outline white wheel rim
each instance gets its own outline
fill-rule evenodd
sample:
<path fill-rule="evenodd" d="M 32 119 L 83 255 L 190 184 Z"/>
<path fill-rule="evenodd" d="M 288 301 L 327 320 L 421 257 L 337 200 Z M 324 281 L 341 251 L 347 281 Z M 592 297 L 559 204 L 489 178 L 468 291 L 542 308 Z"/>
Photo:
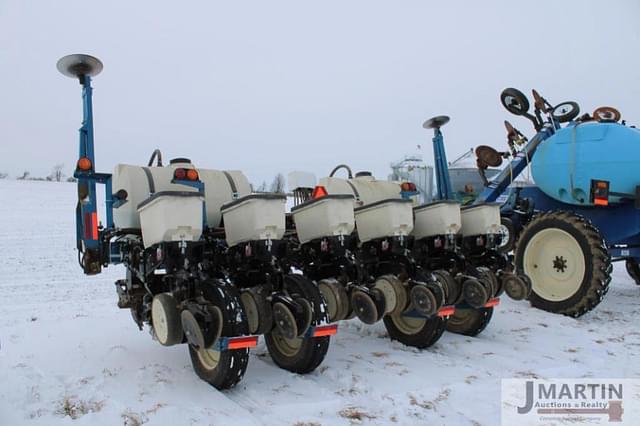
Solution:
<path fill-rule="evenodd" d="M 582 285 L 586 269 L 586 263 L 583 251 L 576 239 L 567 232 L 556 228 L 550 228 L 541 231 L 534 235 L 525 248 L 523 265 L 525 273 L 531 278 L 534 292 L 543 299 L 555 302 L 566 300 L 576 293 Z"/>
<path fill-rule="evenodd" d="M 510 235 L 509 230 L 505 225 L 501 224 L 498 229 L 498 234 L 502 235 L 501 242 L 498 248 L 502 248 L 506 246 L 509 242 Z"/>
<path fill-rule="evenodd" d="M 427 320 L 423 318 L 410 317 L 398 315 L 394 315 L 390 317 L 399 331 L 406 335 L 412 335 L 416 334 L 422 330 Z"/>
<path fill-rule="evenodd" d="M 207 370 L 211 370 L 215 369 L 218 365 L 220 358 L 220 352 L 208 349 L 200 349 L 197 353 L 199 359 L 201 363 Z"/>
<path fill-rule="evenodd" d="M 161 302 L 158 301 L 158 299 L 154 299 L 152 303 L 152 322 L 154 331 L 157 338 L 159 342 L 163 344 L 167 342 L 168 336 L 169 330 L 168 332 L 167 318 L 166 313 L 163 307 Z"/>
<path fill-rule="evenodd" d="M 397 299 L 394 287 L 386 278 L 376 280 L 374 287 L 378 289 L 383 293 L 385 301 L 385 313 L 389 313 L 395 310 L 397 303 Z"/>

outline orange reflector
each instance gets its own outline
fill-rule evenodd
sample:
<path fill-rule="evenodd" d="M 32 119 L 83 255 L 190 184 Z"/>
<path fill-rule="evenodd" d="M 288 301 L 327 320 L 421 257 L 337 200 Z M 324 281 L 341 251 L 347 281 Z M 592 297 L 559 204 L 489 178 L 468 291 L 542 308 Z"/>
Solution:
<path fill-rule="evenodd" d="M 445 306 L 441 307 L 437 314 L 438 317 L 445 317 L 453 315 L 455 312 L 455 306 Z"/>
<path fill-rule="evenodd" d="M 314 328 L 313 333 L 313 337 L 318 337 L 334 335 L 337 333 L 338 325 L 336 324 L 330 324 L 328 325 L 318 326 Z"/>
<path fill-rule="evenodd" d="M 500 303 L 500 299 L 498 298 L 492 298 L 483 306 L 486 308 L 488 308 L 496 306 Z"/>
<path fill-rule="evenodd" d="M 314 189 L 311 196 L 312 199 L 320 198 L 325 196 L 329 194 L 328 193 L 325 188 L 324 186 L 317 185 Z"/>
<path fill-rule="evenodd" d="M 606 198 L 601 198 L 598 197 L 594 198 L 594 204 L 598 206 L 608 206 L 608 199 Z"/>
<path fill-rule="evenodd" d="M 77 169 L 78 169 L 82 171 L 90 171 L 92 167 L 92 161 L 85 157 L 83 157 L 78 160 L 77 165 Z"/>
<path fill-rule="evenodd" d="M 193 169 L 188 169 L 186 173 L 186 176 L 188 180 L 194 181 L 198 180 L 199 176 L 197 171 Z"/>
<path fill-rule="evenodd" d="M 258 340 L 258 336 L 242 336 L 240 337 L 233 337 L 228 339 L 228 343 L 227 348 L 229 350 L 249 348 L 256 348 Z"/>
<path fill-rule="evenodd" d="M 86 212 L 85 215 L 85 239 L 90 240 L 97 240 L 98 238 L 97 212 Z"/>

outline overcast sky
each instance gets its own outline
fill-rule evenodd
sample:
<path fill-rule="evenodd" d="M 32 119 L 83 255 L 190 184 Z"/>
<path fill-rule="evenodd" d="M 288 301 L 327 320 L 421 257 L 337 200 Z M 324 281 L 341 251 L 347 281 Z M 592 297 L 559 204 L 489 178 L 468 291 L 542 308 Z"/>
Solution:
<path fill-rule="evenodd" d="M 390 162 L 415 151 L 419 143 L 428 162 L 432 158 L 431 135 L 420 126 L 428 116 L 450 114 L 452 120 L 444 129 L 449 160 L 478 144 L 505 145 L 504 119 L 508 118 L 527 135 L 533 130 L 523 119 L 509 116 L 498 101 L 503 87 L 536 88 L 553 103 L 576 99 L 586 113 L 604 104 L 618 107 L 629 123 L 640 123 L 640 1 L 371 1 L 170 1 L 46 1 L 0 0 L 0 170 L 15 176 L 28 169 L 35 175 L 47 175 L 55 163 L 64 163 L 69 174 L 77 158 L 77 132 L 81 119 L 80 84 L 59 74 L 54 66 L 59 57 L 69 53 L 89 53 L 102 59 L 105 71 L 93 81 L 97 170 L 110 172 L 116 163 L 145 164 L 154 148 L 161 148 L 165 158 L 188 156 L 200 167 L 243 170 L 252 182 L 270 181 L 277 172 L 306 169 L 324 177 L 336 163 L 346 162 L 356 170 L 371 170 L 380 177 L 386 177 Z"/>

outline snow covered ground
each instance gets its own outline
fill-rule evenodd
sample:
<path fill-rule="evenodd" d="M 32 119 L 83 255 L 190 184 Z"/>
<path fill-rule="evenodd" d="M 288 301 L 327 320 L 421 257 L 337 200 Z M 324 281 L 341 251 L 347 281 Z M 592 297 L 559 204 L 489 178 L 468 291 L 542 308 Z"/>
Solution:
<path fill-rule="evenodd" d="M 621 265 L 616 266 L 611 291 L 596 310 L 577 320 L 553 315 L 532 309 L 526 304 L 503 300 L 486 332 L 474 339 L 446 333 L 432 349 L 420 351 L 389 341 L 382 325 L 364 326 L 354 321 L 341 326 L 320 369 L 304 377 L 278 369 L 271 361 L 263 344 L 253 351 L 247 373 L 239 386 L 228 392 L 219 392 L 194 376 L 186 347 L 164 348 L 152 340 L 147 331 L 139 332 L 126 310 L 118 310 L 113 282 L 124 275 L 122 268 L 110 268 L 97 277 L 85 277 L 76 263 L 74 232 L 75 185 L 63 183 L 0 181 L 0 425 L 36 424 L 41 425 L 113 425 L 266 424 L 270 425 L 385 424 L 457 424 L 490 425 L 499 424 L 500 379 L 517 377 L 585 377 L 632 378 L 640 375 L 640 290 L 630 281 Z"/>

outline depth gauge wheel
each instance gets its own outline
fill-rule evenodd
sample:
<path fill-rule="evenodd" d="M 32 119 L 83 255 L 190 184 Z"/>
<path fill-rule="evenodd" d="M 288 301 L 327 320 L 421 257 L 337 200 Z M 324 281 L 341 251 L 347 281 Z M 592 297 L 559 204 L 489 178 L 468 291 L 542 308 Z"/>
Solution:
<path fill-rule="evenodd" d="M 316 337 L 301 337 L 287 338 L 281 335 L 276 327 L 270 332 L 264 335 L 267 348 L 275 364 L 286 370 L 300 374 L 308 373 L 316 369 L 324 359 L 329 348 L 330 336 Z M 311 326 L 328 323 L 327 307 L 319 290 L 315 284 L 300 274 L 290 274 L 284 277 L 284 289 L 293 297 L 302 297 L 308 301 L 312 309 Z"/>
<path fill-rule="evenodd" d="M 422 349 L 430 347 L 439 340 L 445 330 L 447 320 L 439 317 L 427 318 L 410 317 L 399 314 L 393 315 L 384 315 L 383 321 L 391 339 L 412 347 Z"/>
<path fill-rule="evenodd" d="M 456 309 L 455 313 L 448 318 L 446 329 L 449 332 L 474 337 L 480 334 L 488 325 L 492 317 L 494 308 L 490 307 L 491 308 L 469 309 Z"/>
<path fill-rule="evenodd" d="M 523 229 L 516 247 L 515 262 L 517 269 L 523 271 L 532 280 L 532 292 L 529 298 L 532 305 L 537 308 L 574 317 L 578 317 L 595 308 L 601 301 L 608 290 L 612 269 L 611 260 L 607 250 L 605 241 L 598 229 L 587 219 L 574 213 L 562 211 L 554 211 L 539 214 Z"/>
<path fill-rule="evenodd" d="M 249 348 L 221 351 L 203 348 L 199 348 L 189 345 L 189 351 L 193 367 L 197 375 L 203 380 L 219 390 L 231 388 L 241 380 L 247 368 L 249 356 Z M 205 299 L 219 308 L 222 314 L 222 327 L 221 336 L 238 336 L 248 334 L 248 325 L 246 317 L 243 311 L 238 290 L 226 282 L 214 280 L 209 280 L 202 283 L 202 292 Z"/>

